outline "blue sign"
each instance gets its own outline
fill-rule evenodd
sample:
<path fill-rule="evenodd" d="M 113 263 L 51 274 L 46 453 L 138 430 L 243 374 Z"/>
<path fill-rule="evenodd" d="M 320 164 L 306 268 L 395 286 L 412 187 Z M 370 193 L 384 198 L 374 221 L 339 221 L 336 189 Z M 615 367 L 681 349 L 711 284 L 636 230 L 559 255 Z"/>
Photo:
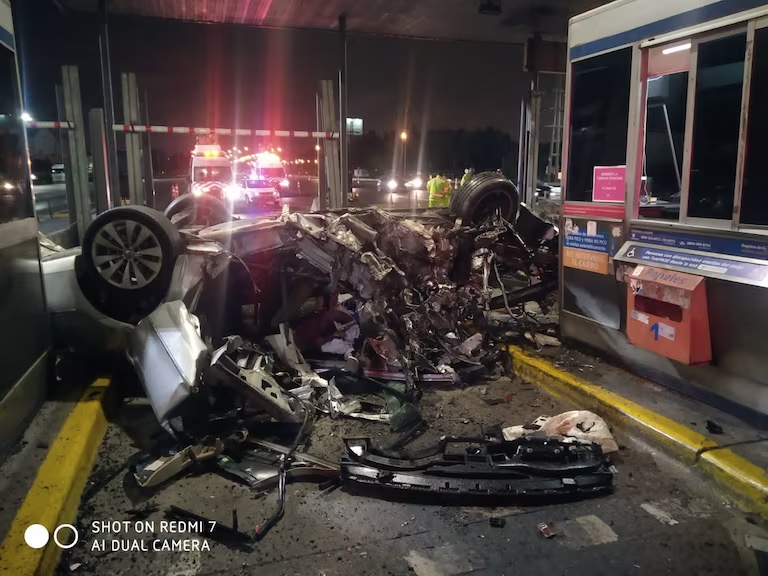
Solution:
<path fill-rule="evenodd" d="M 715 274 L 727 277 L 756 281 L 764 281 L 768 275 L 768 261 L 764 264 L 759 264 L 722 258 L 715 256 L 694 255 L 678 252 L 673 249 L 655 248 L 634 245 L 630 245 L 625 253 L 625 257 L 653 264 L 672 266 L 687 269 L 697 272 Z"/>
<path fill-rule="evenodd" d="M 564 247 L 576 248 L 604 253 L 609 253 L 609 238 L 607 233 L 602 232 L 598 232 L 594 235 L 589 235 L 584 231 L 566 233 L 564 240 Z"/>
<path fill-rule="evenodd" d="M 673 232 L 661 232 L 646 230 L 631 230 L 629 240 L 677 248 L 717 253 L 735 256 L 768 260 L 768 242 L 757 240 L 746 240 L 716 237 L 710 237 Z"/>

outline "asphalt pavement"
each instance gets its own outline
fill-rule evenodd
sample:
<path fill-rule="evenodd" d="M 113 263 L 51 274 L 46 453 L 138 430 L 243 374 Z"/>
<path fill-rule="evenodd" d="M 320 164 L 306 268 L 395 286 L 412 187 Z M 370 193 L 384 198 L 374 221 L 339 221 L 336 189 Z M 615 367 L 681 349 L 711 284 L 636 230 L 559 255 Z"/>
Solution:
<path fill-rule="evenodd" d="M 184 476 L 152 491 L 140 491 L 123 466 L 138 450 L 149 445 L 159 428 L 146 399 L 127 399 L 110 423 L 75 522 L 82 536 L 77 546 L 63 556 L 61 574 L 74 565 L 81 574 L 207 575 L 218 574 L 312 575 L 413 574 L 420 576 L 532 574 L 651 575 L 749 574 L 756 558 L 745 546 L 744 532 L 758 528 L 691 471 L 666 460 L 664 456 L 637 439 L 623 435 L 616 438 L 621 449 L 613 458 L 618 471 L 615 493 L 577 501 L 548 498 L 494 507 L 469 504 L 439 505 L 420 501 L 419 496 L 404 502 L 342 490 L 326 491 L 311 483 L 290 484 L 285 512 L 278 525 L 248 551 L 218 543 L 183 527 L 160 524 L 167 506 L 178 506 L 230 526 L 233 508 L 238 511 L 239 529 L 251 533 L 275 510 L 275 494 L 256 497 L 247 487 L 210 472 Z M 579 407 L 523 382 L 506 378 L 492 383 L 450 390 L 427 387 L 420 405 L 431 429 L 411 447 L 422 450 L 442 435 L 477 436 L 488 426 L 529 422 L 541 414 L 554 414 Z M 344 437 L 371 437 L 382 446 L 396 437 L 385 424 L 319 416 L 308 453 L 338 463 Z M 206 541 L 202 550 L 153 551 L 154 542 Z M 546 539 L 539 525 L 546 524 L 555 536 Z M 501 403 L 487 403 L 484 398 L 509 398 Z"/>

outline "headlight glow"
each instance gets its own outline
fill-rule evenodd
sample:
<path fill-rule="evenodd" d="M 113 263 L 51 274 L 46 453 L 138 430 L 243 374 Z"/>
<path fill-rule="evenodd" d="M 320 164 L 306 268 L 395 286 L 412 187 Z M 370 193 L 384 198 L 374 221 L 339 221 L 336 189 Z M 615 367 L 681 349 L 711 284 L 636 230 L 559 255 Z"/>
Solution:
<path fill-rule="evenodd" d="M 3 188 L 6 190 L 11 190 L 15 187 L 9 182 L 4 182 L 3 184 Z"/>
<path fill-rule="evenodd" d="M 226 196 L 230 199 L 237 199 L 240 195 L 240 190 L 238 186 L 234 184 L 229 184 L 225 189 Z"/>
<path fill-rule="evenodd" d="M 415 179 L 411 181 L 412 187 L 416 188 L 420 188 L 423 184 L 423 182 L 421 178 L 415 178 Z"/>
<path fill-rule="evenodd" d="M 397 187 L 398 186 L 397 182 L 393 179 L 392 179 L 387 182 L 387 187 L 391 190 L 395 190 Z"/>
<path fill-rule="evenodd" d="M 288 179 L 284 179 L 280 181 L 280 186 L 284 188 L 288 188 L 290 185 L 290 183 Z"/>
<path fill-rule="evenodd" d="M 203 191 L 200 187 L 196 186 L 193 185 L 192 190 L 193 195 L 198 197 L 203 195 Z"/>

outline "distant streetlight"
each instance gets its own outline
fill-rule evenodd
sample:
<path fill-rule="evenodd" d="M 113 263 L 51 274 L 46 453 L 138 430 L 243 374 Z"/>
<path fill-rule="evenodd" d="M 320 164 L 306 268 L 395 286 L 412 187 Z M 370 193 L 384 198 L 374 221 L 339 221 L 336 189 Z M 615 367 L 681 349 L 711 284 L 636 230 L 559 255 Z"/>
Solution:
<path fill-rule="evenodd" d="M 250 149 L 248 147 L 244 147 L 244 149 L 246 152 Z"/>
<path fill-rule="evenodd" d="M 282 148 L 280 147 L 278 147 L 277 150 L 278 153 L 281 153 L 282 152 Z"/>
<path fill-rule="evenodd" d="M 316 144 L 315 147 L 315 151 L 319 152 L 321 148 L 319 144 Z"/>
<path fill-rule="evenodd" d="M 22 112 L 21 117 L 22 121 L 25 122 L 32 122 L 33 120 L 32 116 L 27 112 Z"/>
<path fill-rule="evenodd" d="M 408 140 L 408 134 L 406 131 L 402 131 L 400 134 L 400 140 L 404 142 Z"/>

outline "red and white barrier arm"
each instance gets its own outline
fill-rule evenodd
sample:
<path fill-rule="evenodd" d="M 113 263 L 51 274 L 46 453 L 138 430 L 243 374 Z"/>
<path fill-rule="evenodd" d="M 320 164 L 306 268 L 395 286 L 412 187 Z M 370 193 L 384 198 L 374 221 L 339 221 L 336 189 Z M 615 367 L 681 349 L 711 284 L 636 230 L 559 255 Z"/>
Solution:
<path fill-rule="evenodd" d="M 305 131 L 268 130 L 188 127 L 125 124 L 113 124 L 113 131 L 120 132 L 182 134 L 205 135 L 224 135 L 270 137 L 279 137 L 339 139 L 339 132 Z"/>
<path fill-rule="evenodd" d="M 25 123 L 26 128 L 53 129 L 63 129 L 67 130 L 72 129 L 75 127 L 73 122 L 65 121 L 30 121 Z"/>

